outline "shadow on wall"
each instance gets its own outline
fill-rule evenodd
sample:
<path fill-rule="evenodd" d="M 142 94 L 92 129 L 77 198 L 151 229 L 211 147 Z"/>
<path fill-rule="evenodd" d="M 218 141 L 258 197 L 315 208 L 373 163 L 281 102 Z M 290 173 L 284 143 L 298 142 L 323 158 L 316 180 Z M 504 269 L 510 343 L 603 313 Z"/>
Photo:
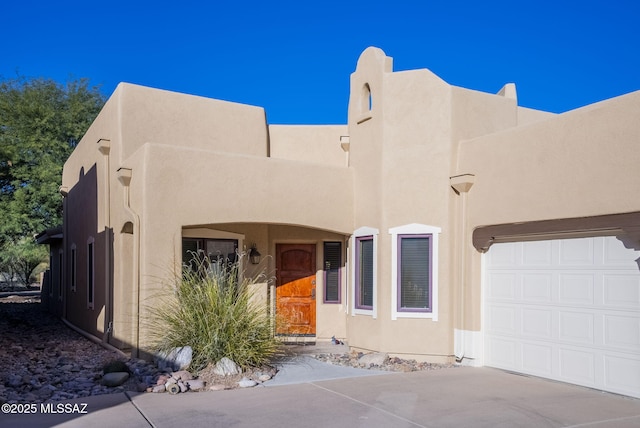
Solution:
<path fill-rule="evenodd" d="M 105 330 L 105 320 L 111 320 L 110 308 L 107 304 L 107 291 L 112 292 L 113 265 L 105 263 L 113 258 L 105 256 L 113 254 L 113 231 L 103 226 L 105 220 L 99 219 L 98 202 L 98 180 L 97 165 L 95 164 L 88 170 L 80 169 L 77 183 L 69 190 L 64 200 L 64 240 L 53 257 L 50 274 L 51 289 L 48 298 L 48 309 L 55 314 L 61 316 L 76 327 L 98 338 L 102 338 Z"/>

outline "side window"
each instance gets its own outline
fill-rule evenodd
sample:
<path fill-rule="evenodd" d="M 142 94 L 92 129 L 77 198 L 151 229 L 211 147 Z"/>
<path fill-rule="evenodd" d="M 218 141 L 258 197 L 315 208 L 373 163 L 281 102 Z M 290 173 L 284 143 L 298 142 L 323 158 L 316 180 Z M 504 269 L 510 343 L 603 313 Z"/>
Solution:
<path fill-rule="evenodd" d="M 58 281 L 59 284 L 58 289 L 58 300 L 62 300 L 63 295 L 64 273 L 63 249 L 60 249 L 58 255 L 59 276 Z"/>
<path fill-rule="evenodd" d="M 373 260 L 374 256 L 373 247 L 373 236 L 367 236 L 365 237 L 357 237 L 356 242 L 356 309 L 373 310 L 373 281 L 374 277 Z"/>
<path fill-rule="evenodd" d="M 324 303 L 341 303 L 341 277 L 342 255 L 342 242 L 324 242 Z"/>
<path fill-rule="evenodd" d="M 436 321 L 438 314 L 437 310 L 438 262 L 438 236 L 440 232 L 440 228 L 425 225 L 412 224 L 389 229 L 392 238 L 392 320 L 401 317 L 424 318 L 430 318 Z"/>
<path fill-rule="evenodd" d="M 53 263 L 54 261 L 54 256 L 52 250 L 49 255 L 49 270 L 50 274 L 49 283 L 49 297 L 51 297 L 52 298 L 54 294 L 53 290 L 54 286 L 54 282 L 53 273 L 55 272 Z"/>
<path fill-rule="evenodd" d="M 70 254 L 70 285 L 71 291 L 76 291 L 77 283 L 77 254 L 76 245 L 72 243 Z"/>
<path fill-rule="evenodd" d="M 351 281 L 353 285 L 352 292 L 352 311 L 353 315 L 367 315 L 376 318 L 377 314 L 377 244 L 378 230 L 366 226 L 355 231 L 353 236 L 351 248 L 352 260 L 352 274 Z"/>
<path fill-rule="evenodd" d="M 92 237 L 88 239 L 87 248 L 87 306 L 90 310 L 94 308 L 94 291 L 95 271 L 94 248 L 94 238 Z"/>

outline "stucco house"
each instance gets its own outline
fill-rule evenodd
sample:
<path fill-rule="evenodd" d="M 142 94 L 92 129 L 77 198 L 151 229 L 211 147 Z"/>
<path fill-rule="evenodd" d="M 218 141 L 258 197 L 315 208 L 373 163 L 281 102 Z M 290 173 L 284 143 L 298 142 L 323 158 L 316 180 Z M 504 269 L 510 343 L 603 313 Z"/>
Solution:
<path fill-rule="evenodd" d="M 257 250 L 263 258 L 257 266 L 244 260 L 248 276 L 264 268 L 275 280 L 260 287 L 271 309 L 290 318 L 289 329 L 277 333 L 300 340 L 324 341 L 336 336 L 356 349 L 438 362 L 458 360 L 462 364 L 491 366 L 640 397 L 640 91 L 560 114 L 519 107 L 515 85 L 507 84 L 495 95 L 449 85 L 427 69 L 393 72 L 392 58 L 373 46 L 362 53 L 351 77 L 347 125 L 293 126 L 268 124 L 262 108 L 121 83 L 66 163 L 63 171 L 64 228 L 40 235 L 40 242 L 52 244 L 49 303 L 66 321 L 108 345 L 143 355 L 151 352 L 142 320 L 166 273 L 179 270 L 189 250 L 202 249 L 212 256 Z"/>

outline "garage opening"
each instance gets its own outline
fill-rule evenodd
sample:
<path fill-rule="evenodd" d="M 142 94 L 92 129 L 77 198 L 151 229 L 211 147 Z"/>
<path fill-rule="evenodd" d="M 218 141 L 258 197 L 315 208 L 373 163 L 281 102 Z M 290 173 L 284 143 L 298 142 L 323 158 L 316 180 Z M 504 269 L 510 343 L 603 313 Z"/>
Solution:
<path fill-rule="evenodd" d="M 621 241 L 612 236 L 494 243 L 485 256 L 484 296 L 483 311 L 484 357 L 485 365 L 590 387 L 640 398 L 640 270 L 636 260 L 640 258 L 640 251 L 626 248 Z"/>

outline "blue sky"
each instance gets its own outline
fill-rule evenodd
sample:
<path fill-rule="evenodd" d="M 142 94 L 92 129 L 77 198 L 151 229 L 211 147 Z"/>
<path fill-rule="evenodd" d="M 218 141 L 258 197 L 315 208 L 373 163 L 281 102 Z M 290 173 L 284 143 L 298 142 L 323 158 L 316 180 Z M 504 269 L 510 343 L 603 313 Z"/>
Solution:
<path fill-rule="evenodd" d="M 3 6 L 0 16 L 0 77 L 45 77 L 64 82 L 71 78 L 87 77 L 109 96 L 120 81 L 265 107 L 269 123 L 346 124 L 349 77 L 361 52 L 368 46 L 378 46 L 394 59 L 394 70 L 428 68 L 452 85 L 494 93 L 509 81 L 517 84 L 520 106 L 560 112 L 640 89 L 640 2 L 633 0 L 541 0 L 467 1 L 457 0 L 333 1 L 182 1 L 178 2 L 117 0 L 103 2 L 14 0 Z"/>

